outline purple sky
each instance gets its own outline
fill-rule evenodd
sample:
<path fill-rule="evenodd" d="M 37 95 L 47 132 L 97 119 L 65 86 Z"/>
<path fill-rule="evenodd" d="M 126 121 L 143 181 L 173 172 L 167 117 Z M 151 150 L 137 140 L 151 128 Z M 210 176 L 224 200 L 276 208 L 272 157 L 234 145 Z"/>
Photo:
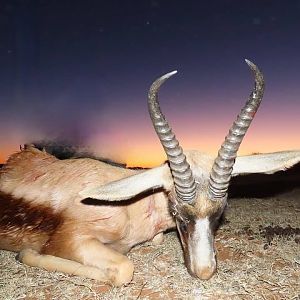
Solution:
<path fill-rule="evenodd" d="M 179 73 L 165 84 L 161 92 L 161 106 L 184 148 L 194 148 L 205 151 L 216 152 L 231 124 L 247 98 L 253 85 L 253 77 L 243 59 L 249 58 L 262 69 L 266 80 L 266 92 L 261 108 L 241 148 L 241 154 L 252 152 L 266 152 L 300 148 L 299 130 L 300 126 L 300 37 L 300 1 L 237 1 L 57 1 L 4 1 L 0 5 L 0 77 L 0 162 L 4 160 L 24 142 L 40 139 L 62 139 L 89 146 L 99 154 L 134 165 L 152 165 L 164 160 L 164 154 L 152 127 L 147 110 L 147 91 L 152 81 L 164 73 L 177 69 Z"/>

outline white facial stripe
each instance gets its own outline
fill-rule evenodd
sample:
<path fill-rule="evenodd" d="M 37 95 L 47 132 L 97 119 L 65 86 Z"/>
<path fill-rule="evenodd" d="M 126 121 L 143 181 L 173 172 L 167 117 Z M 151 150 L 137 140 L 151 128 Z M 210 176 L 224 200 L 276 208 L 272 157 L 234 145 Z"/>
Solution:
<path fill-rule="evenodd" d="M 194 231 L 191 242 L 189 246 L 191 263 L 192 269 L 194 265 L 198 267 L 208 266 L 212 266 L 212 264 L 215 264 L 213 245 L 213 238 L 209 224 L 210 224 L 208 218 L 204 218 L 202 219 L 198 219 L 196 222 Z"/>

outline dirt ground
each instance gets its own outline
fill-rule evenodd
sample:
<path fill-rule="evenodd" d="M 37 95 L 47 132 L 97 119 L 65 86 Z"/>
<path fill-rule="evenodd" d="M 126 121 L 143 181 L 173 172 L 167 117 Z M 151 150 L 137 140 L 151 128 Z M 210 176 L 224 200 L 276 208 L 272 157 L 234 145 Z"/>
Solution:
<path fill-rule="evenodd" d="M 217 274 L 208 281 L 202 281 L 191 277 L 187 272 L 183 263 L 182 250 L 176 232 L 171 232 L 165 235 L 165 242 L 161 245 L 155 246 L 150 243 L 135 247 L 128 255 L 133 261 L 136 267 L 133 281 L 126 286 L 119 288 L 112 287 L 90 280 L 58 273 L 50 273 L 34 268 L 24 266 L 15 260 L 15 254 L 0 250 L 0 299 L 24 299 L 31 300 L 54 299 L 183 299 L 300 299 L 300 189 L 267 198 L 234 198 L 229 200 L 224 222 L 219 229 L 216 235 L 218 270 Z"/>

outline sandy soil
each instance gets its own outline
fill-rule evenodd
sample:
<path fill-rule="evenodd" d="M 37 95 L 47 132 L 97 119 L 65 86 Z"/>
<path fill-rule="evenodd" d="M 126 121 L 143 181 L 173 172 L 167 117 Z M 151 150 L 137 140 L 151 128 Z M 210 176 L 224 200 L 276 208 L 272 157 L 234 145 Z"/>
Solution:
<path fill-rule="evenodd" d="M 266 198 L 230 198 L 224 222 L 219 229 L 216 236 L 218 267 L 218 273 L 209 281 L 202 281 L 192 278 L 187 272 L 183 263 L 182 250 L 175 231 L 166 234 L 164 244 L 157 246 L 146 244 L 135 247 L 129 254 L 136 267 L 133 281 L 127 286 L 120 288 L 114 288 L 94 281 L 57 273 L 48 273 L 42 270 L 24 266 L 15 260 L 15 254 L 0 250 L 0 299 L 25 299 L 29 300 L 52 299 L 177 299 L 300 299 L 300 190 L 295 190 L 291 192 Z"/>

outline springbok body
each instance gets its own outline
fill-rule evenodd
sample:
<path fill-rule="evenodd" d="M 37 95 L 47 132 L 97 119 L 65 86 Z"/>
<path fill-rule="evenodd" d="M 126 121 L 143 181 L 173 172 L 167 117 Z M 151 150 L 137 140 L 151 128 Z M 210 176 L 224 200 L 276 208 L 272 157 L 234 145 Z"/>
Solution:
<path fill-rule="evenodd" d="M 81 204 L 82 197 L 78 193 L 87 187 L 93 187 L 136 174 L 137 171 L 115 167 L 92 159 L 78 159 L 60 160 L 47 153 L 29 147 L 19 153 L 12 155 L 0 173 L 0 248 L 17 252 L 21 251 L 20 259 L 30 265 L 36 265 L 37 261 L 42 268 L 60 270 L 62 266 L 64 272 L 82 275 L 118 285 L 130 281 L 133 270 L 132 263 L 120 253 L 127 253 L 132 246 L 151 239 L 157 234 L 175 225 L 168 209 L 168 202 L 166 196 L 162 192 L 145 197 L 141 199 L 133 200 L 125 205 L 108 205 L 107 202 L 95 203 L 91 200 Z M 73 264 L 69 261 L 66 267 L 58 261 L 58 265 L 51 263 L 56 261 L 53 257 L 44 256 L 37 259 L 37 253 L 50 255 L 68 259 L 82 264 Z"/>
<path fill-rule="evenodd" d="M 42 151 L 29 147 L 11 156 L 4 167 L 0 171 L 0 248 L 19 252 L 19 260 L 26 264 L 82 276 L 118 285 L 130 282 L 133 274 L 133 264 L 124 254 L 137 244 L 149 240 L 160 241 L 165 230 L 177 227 L 183 247 L 186 265 L 191 274 L 202 279 L 209 279 L 216 270 L 216 263 L 214 245 L 214 230 L 226 204 L 228 187 L 231 176 L 250 173 L 271 173 L 288 168 L 300 161 L 300 151 L 292 151 L 237 157 L 238 148 L 262 99 L 264 85 L 262 76 L 256 66 L 246 61 L 254 72 L 256 82 L 255 89 L 235 122 L 221 147 L 217 158 L 197 151 L 189 151 L 183 152 L 159 107 L 157 96 L 160 85 L 175 72 L 170 73 L 160 78 L 151 85 L 149 96 L 149 111 L 155 129 L 168 157 L 168 162 L 158 167 L 145 171 L 138 171 L 121 168 L 87 158 L 60 160 Z"/>

